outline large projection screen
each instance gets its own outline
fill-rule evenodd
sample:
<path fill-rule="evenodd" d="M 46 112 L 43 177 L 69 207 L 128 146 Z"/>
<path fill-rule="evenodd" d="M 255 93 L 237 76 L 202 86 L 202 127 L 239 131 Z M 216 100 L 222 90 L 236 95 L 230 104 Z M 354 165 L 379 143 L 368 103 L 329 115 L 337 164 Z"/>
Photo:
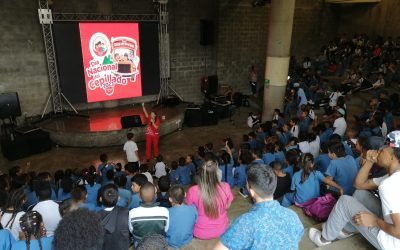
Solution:
<path fill-rule="evenodd" d="M 65 96 L 73 103 L 87 103 L 123 99 L 157 94 L 160 89 L 159 54 L 158 49 L 158 28 L 157 23 L 113 23 L 98 22 L 94 23 L 84 22 L 76 22 L 72 23 L 54 23 L 54 34 L 61 88 Z"/>

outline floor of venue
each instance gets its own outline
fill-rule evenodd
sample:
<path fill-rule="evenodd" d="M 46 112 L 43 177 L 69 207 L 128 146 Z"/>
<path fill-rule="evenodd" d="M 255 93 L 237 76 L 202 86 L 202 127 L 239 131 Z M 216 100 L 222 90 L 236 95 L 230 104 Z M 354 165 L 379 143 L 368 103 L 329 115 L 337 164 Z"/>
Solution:
<path fill-rule="evenodd" d="M 227 119 L 220 120 L 217 126 L 189 128 L 185 127 L 181 130 L 165 136 L 160 139 L 160 151 L 167 163 L 177 159 L 182 156 L 195 152 L 198 146 L 213 141 L 215 149 L 223 146 L 223 138 L 230 137 L 237 143 L 241 140 L 241 136 L 249 131 L 246 125 L 246 120 L 249 112 L 256 110 L 251 107 L 242 107 L 234 114 L 232 122 Z M 125 156 L 121 146 L 117 147 L 95 148 L 79 148 L 55 147 L 50 151 L 12 162 L 7 162 L 1 166 L 12 166 L 17 164 L 23 167 L 27 171 L 33 170 L 38 171 L 49 171 L 53 172 L 58 169 L 75 168 L 83 168 L 93 164 L 97 165 L 99 161 L 98 156 L 105 151 L 109 156 L 110 160 L 114 162 L 124 162 Z M 347 239 L 335 242 L 320 249 L 374 249 L 361 235 L 356 235 Z M 365 93 L 346 98 L 349 114 L 348 116 L 351 123 L 353 118 L 353 114 L 360 113 L 364 110 L 370 96 Z M 240 196 L 236 187 L 233 191 L 235 199 L 228 211 L 228 215 L 231 221 L 248 210 L 251 206 L 250 201 L 245 199 Z M 320 227 L 321 224 L 305 216 L 299 208 L 291 207 L 299 216 L 304 225 L 305 231 L 303 238 L 300 244 L 300 249 L 316 249 L 316 246 L 308 239 L 308 229 L 313 226 Z M 190 245 L 186 246 L 182 249 L 194 249 L 198 250 L 211 249 L 218 240 L 213 240 L 205 241 L 194 239 Z M 138 143 L 140 154 L 144 159 L 144 143 Z"/>

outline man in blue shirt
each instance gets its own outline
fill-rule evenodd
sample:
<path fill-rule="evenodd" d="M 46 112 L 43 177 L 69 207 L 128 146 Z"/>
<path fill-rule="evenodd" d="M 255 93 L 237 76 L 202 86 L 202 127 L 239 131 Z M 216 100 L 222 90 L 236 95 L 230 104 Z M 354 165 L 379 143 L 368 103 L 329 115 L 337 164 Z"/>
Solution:
<path fill-rule="evenodd" d="M 286 208 L 280 206 L 278 202 L 273 200 L 273 194 L 276 188 L 277 178 L 272 168 L 267 168 L 259 164 L 254 164 L 249 167 L 247 181 L 247 186 L 251 195 L 255 201 L 255 205 L 249 212 L 244 214 L 237 218 L 222 236 L 214 249 L 218 250 L 227 249 L 297 249 L 304 232 L 304 228 L 296 213 Z"/>
<path fill-rule="evenodd" d="M 353 157 L 346 155 L 345 150 L 343 144 L 339 142 L 339 143 L 330 144 L 328 150 L 329 157 L 331 161 L 327 169 L 325 174 L 334 181 L 341 186 L 344 190 L 344 194 L 348 195 L 352 195 L 354 191 L 353 183 L 358 171 L 357 165 Z"/>

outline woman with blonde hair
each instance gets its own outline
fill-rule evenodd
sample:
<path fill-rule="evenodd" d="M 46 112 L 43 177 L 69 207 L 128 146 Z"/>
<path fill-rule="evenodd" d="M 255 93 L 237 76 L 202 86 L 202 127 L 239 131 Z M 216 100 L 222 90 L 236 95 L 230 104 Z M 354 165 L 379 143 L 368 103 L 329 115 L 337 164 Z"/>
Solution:
<path fill-rule="evenodd" d="M 198 172 L 199 177 L 198 184 L 191 187 L 187 192 L 186 203 L 189 205 L 194 205 L 198 212 L 198 219 L 194 227 L 193 235 L 198 238 L 205 240 L 217 238 L 225 231 L 229 223 L 227 215 L 227 210 L 233 200 L 233 196 L 229 184 L 223 182 L 219 182 L 217 174 L 218 164 L 215 160 L 207 160 L 200 168 Z"/>

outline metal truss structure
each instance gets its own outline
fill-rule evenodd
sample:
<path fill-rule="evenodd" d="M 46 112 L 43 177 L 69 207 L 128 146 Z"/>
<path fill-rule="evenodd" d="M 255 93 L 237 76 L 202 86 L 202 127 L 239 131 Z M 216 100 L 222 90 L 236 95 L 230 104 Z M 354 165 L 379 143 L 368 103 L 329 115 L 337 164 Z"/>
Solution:
<path fill-rule="evenodd" d="M 51 99 L 54 114 L 63 113 L 65 109 L 64 100 L 72 109 L 76 114 L 78 112 L 63 94 L 60 86 L 60 82 L 57 67 L 57 62 L 52 29 L 53 21 L 61 22 L 84 21 L 127 21 L 150 22 L 159 22 L 159 33 L 160 69 L 160 81 L 161 85 L 160 92 L 158 96 L 157 102 L 168 95 L 170 88 L 179 98 L 183 99 L 170 86 L 169 88 L 168 80 L 170 76 L 170 62 L 169 45 L 168 22 L 168 17 L 167 6 L 168 0 L 152 0 L 159 5 L 159 14 L 113 14 L 81 13 L 53 13 L 48 4 L 48 0 L 39 0 L 39 7 L 38 11 L 39 15 L 39 20 L 42 26 L 43 37 L 48 69 L 50 93 L 43 111 L 42 116 L 43 118 Z"/>

